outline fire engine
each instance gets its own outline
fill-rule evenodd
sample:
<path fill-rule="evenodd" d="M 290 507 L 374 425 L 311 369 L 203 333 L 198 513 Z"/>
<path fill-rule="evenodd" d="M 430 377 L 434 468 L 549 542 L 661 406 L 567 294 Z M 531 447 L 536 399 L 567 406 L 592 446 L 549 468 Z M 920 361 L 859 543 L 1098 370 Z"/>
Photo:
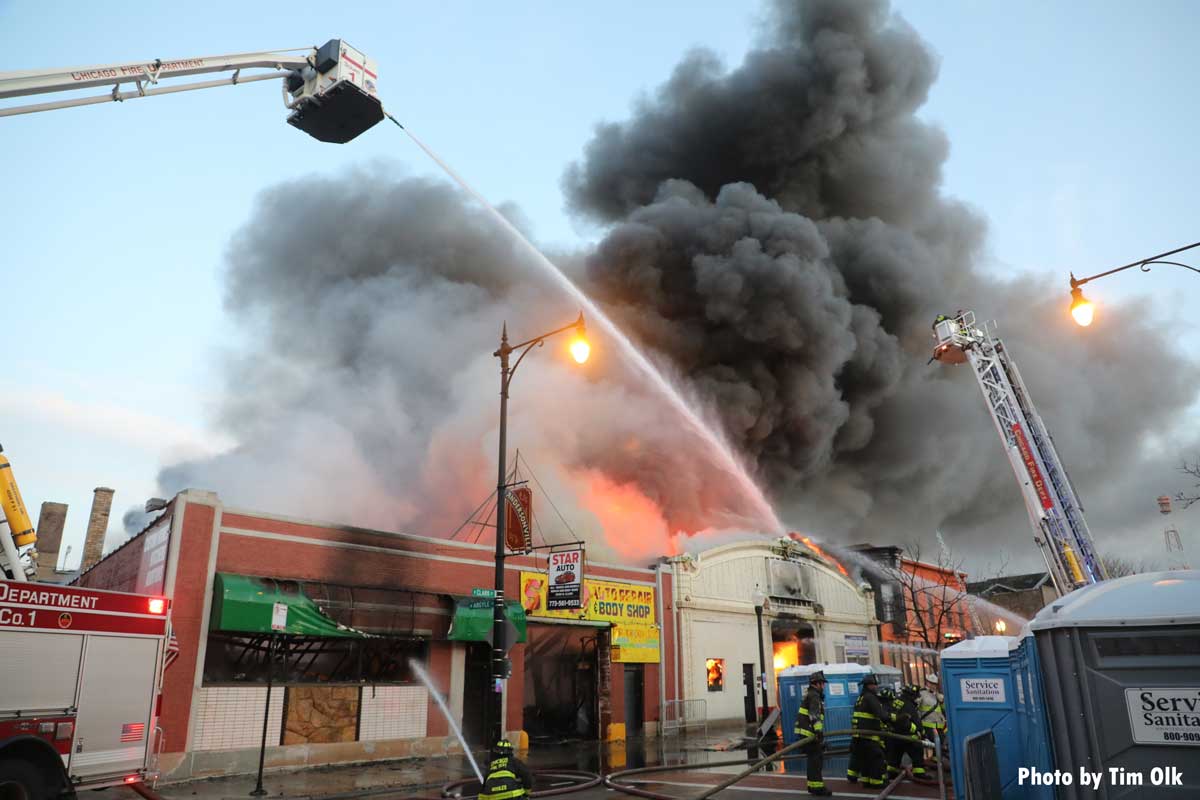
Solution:
<path fill-rule="evenodd" d="M 936 343 L 931 360 L 954 364 L 968 363 L 974 373 L 1021 489 L 1034 532 L 1034 537 L 1058 593 L 1064 595 L 1077 588 L 1105 580 L 1107 576 L 1095 549 L 1078 497 L 1050 436 L 1013 361 L 1002 343 L 987 327 L 978 327 L 973 311 L 965 311 L 953 317 L 941 316 L 932 324 Z"/>
<path fill-rule="evenodd" d="M 0 579 L 0 733 L 0 797 L 33 800 L 69 796 L 74 790 L 143 782 L 156 776 L 156 752 L 162 738 L 157 722 L 162 673 L 167 654 L 170 604 L 166 598 Z"/>

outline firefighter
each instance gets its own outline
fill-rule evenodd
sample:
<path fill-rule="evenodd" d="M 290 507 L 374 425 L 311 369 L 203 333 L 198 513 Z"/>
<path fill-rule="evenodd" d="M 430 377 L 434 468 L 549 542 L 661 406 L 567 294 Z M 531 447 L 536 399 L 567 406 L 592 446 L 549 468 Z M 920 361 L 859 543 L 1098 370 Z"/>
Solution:
<path fill-rule="evenodd" d="M 946 719 L 943 708 L 943 697 L 937 692 L 938 682 L 938 677 L 934 672 L 926 676 L 926 686 L 920 690 L 918 707 L 920 715 L 920 723 L 923 736 L 930 741 L 934 741 L 934 731 L 937 731 L 944 742 L 946 729 Z"/>
<path fill-rule="evenodd" d="M 831 791 L 825 786 L 822 773 L 824 750 L 824 717 L 825 713 L 824 692 L 826 681 L 823 671 L 815 671 L 810 677 L 808 687 L 795 721 L 794 732 L 799 738 L 816 737 L 802 749 L 806 755 L 807 769 L 807 787 L 809 794 L 820 796 L 831 796 Z"/>
<path fill-rule="evenodd" d="M 912 775 L 924 777 L 926 771 L 924 765 L 924 748 L 920 742 L 919 727 L 917 723 L 919 718 L 918 703 L 920 688 L 914 685 L 905 685 L 893 702 L 890 728 L 893 733 L 914 738 L 919 741 L 907 741 L 889 738 L 886 745 L 888 778 L 894 777 L 901 772 L 903 756 L 908 755 L 912 764 Z"/>
<path fill-rule="evenodd" d="M 878 695 L 878 678 L 873 674 L 867 674 L 862 681 L 862 690 L 853 710 L 852 719 L 851 768 L 846 774 L 851 783 L 860 782 L 868 789 L 882 787 L 884 783 L 885 761 L 882 732 L 884 721 L 889 718 L 889 710 L 885 709 Z"/>
<path fill-rule="evenodd" d="M 477 800 L 511 800 L 528 797 L 533 784 L 532 774 L 522 761 L 514 756 L 511 743 L 506 739 L 502 739 L 494 746 L 486 780 Z"/>

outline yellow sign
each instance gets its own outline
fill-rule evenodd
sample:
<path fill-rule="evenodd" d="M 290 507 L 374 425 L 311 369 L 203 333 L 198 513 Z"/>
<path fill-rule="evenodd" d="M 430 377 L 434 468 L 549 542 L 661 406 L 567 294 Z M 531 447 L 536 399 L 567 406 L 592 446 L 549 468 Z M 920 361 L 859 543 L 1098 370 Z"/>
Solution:
<path fill-rule="evenodd" d="M 548 576 L 543 573 L 521 572 L 521 602 L 528 617 L 541 618 L 604 621 L 616 624 L 650 626 L 655 625 L 655 588 L 616 582 L 587 579 L 583 581 L 582 608 L 565 610 L 548 610 L 547 605 L 547 588 Z"/>
<path fill-rule="evenodd" d="M 657 626 L 630 625 L 616 625 L 611 630 L 612 646 L 612 661 L 624 663 L 660 663 L 660 653 L 659 630 Z"/>

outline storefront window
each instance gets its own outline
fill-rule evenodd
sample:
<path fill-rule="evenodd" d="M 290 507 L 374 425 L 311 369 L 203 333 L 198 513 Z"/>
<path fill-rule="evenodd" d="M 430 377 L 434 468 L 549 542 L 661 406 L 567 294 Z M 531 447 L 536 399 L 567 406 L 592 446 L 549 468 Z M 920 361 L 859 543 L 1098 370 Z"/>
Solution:
<path fill-rule="evenodd" d="M 722 691 L 724 687 L 725 675 L 725 670 L 724 659 L 711 659 L 706 659 L 707 687 L 709 692 L 713 692 Z"/>
<path fill-rule="evenodd" d="M 294 684 L 319 683 L 408 683 L 415 679 L 411 671 L 410 660 L 427 661 L 428 645 L 426 640 L 383 637 L 364 639 L 281 636 L 271 646 L 269 636 L 213 632 L 208 636 L 203 677 L 206 684 L 233 683 L 265 683 L 267 678 L 267 651 L 272 648 L 276 659 L 271 678 L 276 682 Z"/>

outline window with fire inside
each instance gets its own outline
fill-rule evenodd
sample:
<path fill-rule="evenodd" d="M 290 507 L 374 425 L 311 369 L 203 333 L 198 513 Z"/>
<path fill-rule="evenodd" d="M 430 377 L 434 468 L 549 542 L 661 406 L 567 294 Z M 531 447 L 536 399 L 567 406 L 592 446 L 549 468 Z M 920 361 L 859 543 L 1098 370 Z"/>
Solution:
<path fill-rule="evenodd" d="M 724 659 L 718 659 L 710 658 L 705 661 L 707 676 L 707 688 L 709 692 L 715 692 L 722 691 L 724 687 L 725 677 L 725 664 Z"/>

